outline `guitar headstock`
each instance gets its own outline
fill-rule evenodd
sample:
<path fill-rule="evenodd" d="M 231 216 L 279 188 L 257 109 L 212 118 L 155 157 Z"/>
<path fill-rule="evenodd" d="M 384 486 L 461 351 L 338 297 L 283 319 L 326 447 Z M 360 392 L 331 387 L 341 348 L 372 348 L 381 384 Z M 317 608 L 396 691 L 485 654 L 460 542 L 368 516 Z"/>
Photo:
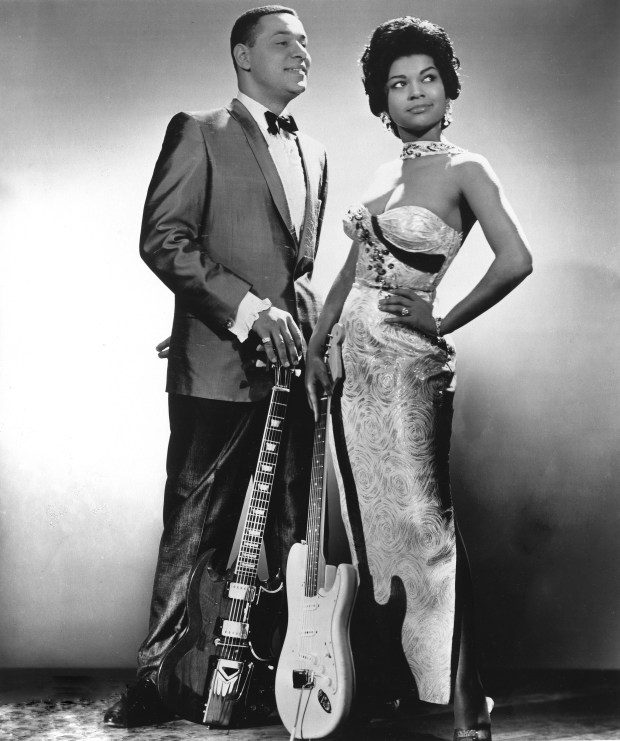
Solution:
<path fill-rule="evenodd" d="M 328 339 L 325 356 L 325 362 L 332 381 L 334 384 L 341 379 L 343 375 L 342 354 L 341 346 L 344 340 L 344 326 L 340 323 L 336 323 L 333 327 Z"/>

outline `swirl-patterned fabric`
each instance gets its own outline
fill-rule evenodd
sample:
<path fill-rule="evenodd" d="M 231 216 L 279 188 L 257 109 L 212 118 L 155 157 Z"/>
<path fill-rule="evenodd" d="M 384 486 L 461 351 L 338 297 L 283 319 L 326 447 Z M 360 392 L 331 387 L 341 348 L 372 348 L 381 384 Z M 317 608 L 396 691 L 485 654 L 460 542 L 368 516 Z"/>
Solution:
<path fill-rule="evenodd" d="M 422 701 L 447 704 L 450 699 L 453 632 L 454 628 L 456 551 L 454 520 L 448 485 L 447 456 L 438 456 L 438 444 L 444 412 L 455 379 L 454 350 L 448 342 L 427 337 L 403 325 L 387 324 L 377 302 L 391 287 L 413 287 L 424 300 L 433 303 L 437 286 L 462 243 L 461 235 L 425 208 L 409 206 L 393 209 L 377 217 L 384 238 L 401 249 L 446 255 L 439 273 L 421 272 L 397 260 L 375 235 L 369 211 L 361 205 L 348 211 L 344 231 L 360 244 L 355 281 L 340 317 L 345 329 L 343 356 L 345 375 L 341 404 L 343 428 L 362 521 L 363 539 L 377 603 L 384 604 L 389 600 L 392 576 L 400 577 L 405 588 L 407 603 L 402 633 L 403 649 Z M 342 478 L 337 464 L 342 509 L 351 550 L 357 560 Z"/>

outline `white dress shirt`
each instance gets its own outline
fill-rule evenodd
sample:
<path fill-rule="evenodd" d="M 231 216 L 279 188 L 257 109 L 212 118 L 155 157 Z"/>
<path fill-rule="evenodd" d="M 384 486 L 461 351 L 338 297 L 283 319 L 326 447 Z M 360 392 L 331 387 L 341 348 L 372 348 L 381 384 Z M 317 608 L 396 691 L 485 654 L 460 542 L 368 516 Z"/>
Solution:
<path fill-rule="evenodd" d="M 299 237 L 305 214 L 306 188 L 304 172 L 296 137 L 289 132 L 281 130 L 276 135 L 268 133 L 268 125 L 264 114 L 268 109 L 242 92 L 238 92 L 236 97 L 245 106 L 256 122 L 264 137 L 282 183 L 294 227 Z M 246 340 L 259 312 L 267 308 L 272 304 L 267 300 L 262 300 L 248 292 L 240 303 L 230 330 L 242 343 Z M 286 110 L 278 115 L 287 116 Z"/>

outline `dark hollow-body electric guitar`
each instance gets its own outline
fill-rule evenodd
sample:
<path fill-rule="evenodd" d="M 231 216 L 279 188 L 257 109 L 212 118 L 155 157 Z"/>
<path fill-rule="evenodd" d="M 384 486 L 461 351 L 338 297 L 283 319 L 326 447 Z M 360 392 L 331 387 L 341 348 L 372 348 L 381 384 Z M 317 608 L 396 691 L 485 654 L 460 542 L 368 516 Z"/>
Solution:
<path fill-rule="evenodd" d="M 258 685 L 256 674 L 267 674 L 267 665 L 274 660 L 271 649 L 272 637 L 283 600 L 283 586 L 280 574 L 265 582 L 258 581 L 258 567 L 292 377 L 298 372 L 278 365 L 274 370 L 275 378 L 249 504 L 236 559 L 228 570 L 222 573 L 216 567 L 216 553 L 211 549 L 199 558 L 191 574 L 187 591 L 186 626 L 179 638 L 164 656 L 158 674 L 158 690 L 166 705 L 183 718 L 213 728 L 225 728 L 233 724 L 242 724 L 247 718 L 253 689 Z"/>

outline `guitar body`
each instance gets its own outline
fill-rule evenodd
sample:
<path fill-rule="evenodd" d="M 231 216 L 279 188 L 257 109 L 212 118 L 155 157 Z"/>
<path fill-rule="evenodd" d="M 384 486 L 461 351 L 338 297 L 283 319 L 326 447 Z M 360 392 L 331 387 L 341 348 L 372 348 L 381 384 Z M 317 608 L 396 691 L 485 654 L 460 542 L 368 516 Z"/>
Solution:
<path fill-rule="evenodd" d="M 274 704 L 268 684 L 273 684 L 273 668 L 267 664 L 274 659 L 271 646 L 283 604 L 282 581 L 279 574 L 267 582 L 256 582 L 256 597 L 252 605 L 252 621 L 248 636 L 234 641 L 235 646 L 231 649 L 222 638 L 222 626 L 240 601 L 231 599 L 228 595 L 229 585 L 236 580 L 234 565 L 222 575 L 214 568 L 215 550 L 208 550 L 198 561 L 191 574 L 188 586 L 186 607 L 187 625 L 182 634 L 165 655 L 158 672 L 158 690 L 166 705 L 182 718 L 214 728 L 228 727 L 232 723 L 240 725 L 252 715 L 267 717 Z"/>
<path fill-rule="evenodd" d="M 319 590 L 316 596 L 305 596 L 306 570 L 308 546 L 304 543 L 296 543 L 290 551 L 287 568 L 288 626 L 276 673 L 276 696 L 278 711 L 285 726 L 298 739 L 322 738 L 334 732 L 348 717 L 355 690 L 355 675 L 349 637 L 349 627 L 358 584 L 357 570 L 351 564 L 325 567 L 325 587 Z M 299 687 L 305 679 L 307 688 Z"/>

